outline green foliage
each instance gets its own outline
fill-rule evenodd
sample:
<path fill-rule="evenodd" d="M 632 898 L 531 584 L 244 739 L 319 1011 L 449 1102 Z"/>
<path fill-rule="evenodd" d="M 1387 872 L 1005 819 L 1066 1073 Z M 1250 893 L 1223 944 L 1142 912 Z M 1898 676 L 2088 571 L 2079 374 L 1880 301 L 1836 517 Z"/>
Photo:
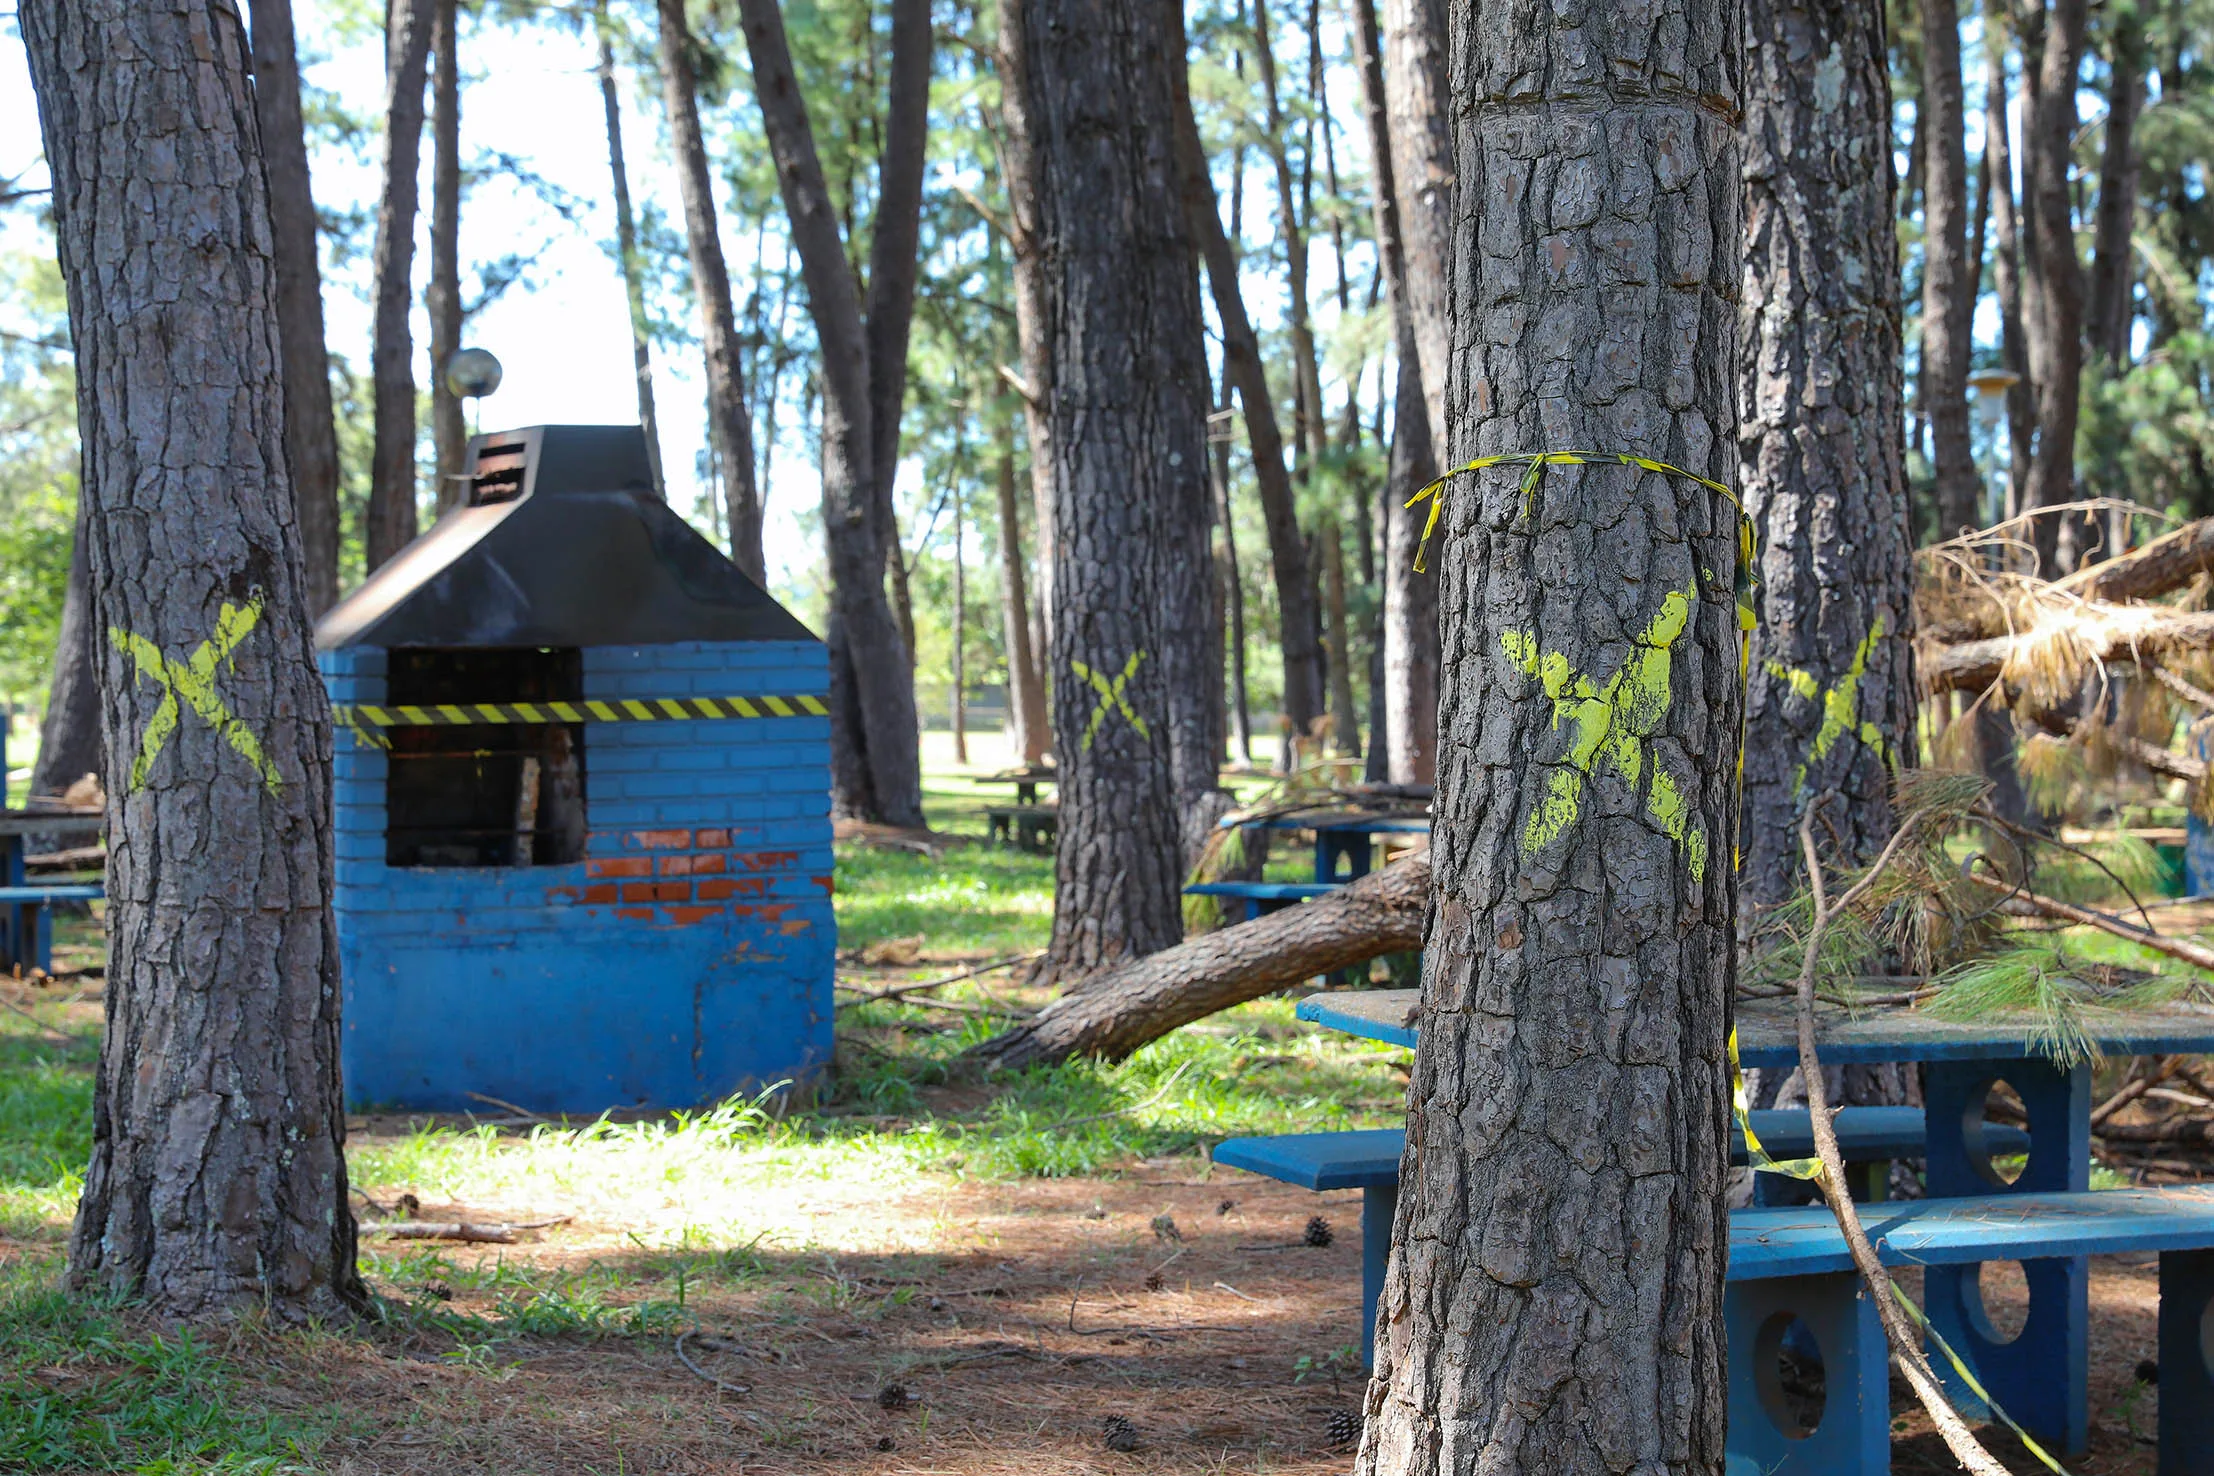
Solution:
<path fill-rule="evenodd" d="M 66 350 L 66 310 L 58 268 L 51 259 L 21 253 L 0 258 L 0 383 L 0 698 L 24 702 L 41 694 L 50 676 L 73 538 L 78 472 L 73 365 Z"/>

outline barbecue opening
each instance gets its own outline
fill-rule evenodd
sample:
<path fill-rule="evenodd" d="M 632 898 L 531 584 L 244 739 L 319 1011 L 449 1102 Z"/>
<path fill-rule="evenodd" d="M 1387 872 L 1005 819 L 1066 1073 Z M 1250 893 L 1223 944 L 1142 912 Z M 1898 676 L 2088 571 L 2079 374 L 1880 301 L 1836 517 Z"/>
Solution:
<path fill-rule="evenodd" d="M 389 730 L 386 864 L 415 867 L 501 867 L 564 864 L 581 859 L 584 847 L 584 726 L 580 723 L 478 723 L 395 727 Z M 387 701 L 391 706 L 576 701 L 583 697 L 579 649 L 487 649 L 398 648 L 388 654 Z"/>

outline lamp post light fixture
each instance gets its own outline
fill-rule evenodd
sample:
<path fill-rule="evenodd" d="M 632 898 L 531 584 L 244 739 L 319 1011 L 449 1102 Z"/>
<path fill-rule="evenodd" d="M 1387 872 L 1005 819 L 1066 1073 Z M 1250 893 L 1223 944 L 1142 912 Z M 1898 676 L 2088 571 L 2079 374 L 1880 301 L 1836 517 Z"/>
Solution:
<path fill-rule="evenodd" d="M 1977 394 L 1976 410 L 1978 418 L 1990 439 L 1989 473 L 1986 492 L 1986 526 L 1996 525 L 2007 516 L 2007 466 L 2000 456 L 2001 441 L 1996 433 L 2007 395 L 2020 381 L 2020 376 L 2006 369 L 1993 368 L 1977 371 L 1967 381 Z"/>
<path fill-rule="evenodd" d="M 500 361 L 490 351 L 475 347 L 462 349 L 450 356 L 443 368 L 442 374 L 447 389 L 457 397 L 475 402 L 495 392 L 500 387 L 504 372 Z M 472 435 L 476 434 L 475 416 L 478 407 L 472 402 Z"/>

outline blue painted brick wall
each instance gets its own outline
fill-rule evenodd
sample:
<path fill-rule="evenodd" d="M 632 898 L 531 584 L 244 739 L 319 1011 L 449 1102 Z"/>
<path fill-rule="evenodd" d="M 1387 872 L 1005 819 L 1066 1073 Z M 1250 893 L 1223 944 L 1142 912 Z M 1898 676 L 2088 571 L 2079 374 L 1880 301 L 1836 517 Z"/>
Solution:
<path fill-rule="evenodd" d="M 462 1109 L 472 1091 L 548 1111 L 691 1105 L 818 1071 L 828 1064 L 834 951 L 827 717 L 586 723 L 586 857 L 573 865 L 517 868 L 391 868 L 384 865 L 386 756 L 340 727 L 334 764 L 339 929 L 347 982 L 346 1061 L 349 1098 L 357 1103 Z M 828 695 L 827 650 L 815 641 L 585 648 L 584 697 Z M 334 703 L 384 701 L 385 652 L 358 646 L 320 656 Z"/>

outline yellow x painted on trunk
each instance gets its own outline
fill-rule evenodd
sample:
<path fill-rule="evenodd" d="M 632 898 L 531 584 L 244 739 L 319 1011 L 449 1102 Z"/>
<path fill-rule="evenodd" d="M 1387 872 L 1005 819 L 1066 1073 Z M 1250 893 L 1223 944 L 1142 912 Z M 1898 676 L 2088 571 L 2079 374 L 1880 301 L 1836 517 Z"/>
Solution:
<path fill-rule="evenodd" d="M 243 607 L 224 602 L 213 635 L 182 662 L 166 657 L 152 641 L 117 627 L 110 627 L 111 642 L 135 661 L 140 673 L 164 687 L 164 697 L 146 727 L 131 773 L 131 790 L 143 789 L 151 764 L 181 722 L 180 698 L 248 760 L 272 795 L 282 788 L 281 776 L 253 733 L 231 712 L 214 688 L 217 663 L 227 660 L 258 624 L 264 606 L 258 597 Z"/>
<path fill-rule="evenodd" d="M 1555 729 L 1568 722 L 1574 732 L 1562 763 L 1551 769 L 1546 795 L 1524 830 L 1524 849 L 1533 855 L 1563 835 L 1579 818 L 1586 782 L 1603 757 L 1634 787 L 1645 769 L 1647 740 L 1662 726 L 1671 698 L 1672 646 L 1688 626 L 1692 592 L 1670 591 L 1653 621 L 1637 638 L 1637 649 L 1602 687 L 1572 665 L 1562 651 L 1542 652 L 1532 632 L 1508 631 L 1501 635 L 1506 654 L 1528 675 L 1538 680 L 1552 704 Z M 1674 778 L 1656 764 L 1651 777 L 1647 808 L 1666 834 L 1684 848 L 1694 881 L 1703 881 L 1707 845 Z"/>
<path fill-rule="evenodd" d="M 1772 661 L 1764 663 L 1767 671 L 1804 699 L 1821 702 L 1823 717 L 1807 754 L 1794 772 L 1794 796 L 1802 793 L 1808 768 L 1824 759 L 1839 737 L 1851 731 L 1888 766 L 1891 758 L 1881 731 L 1873 723 L 1858 721 L 1858 692 L 1873 645 L 1884 634 L 1885 619 L 1879 614 L 1857 648 L 1847 670 L 1832 687 L 1825 690 L 1811 673 Z"/>
<path fill-rule="evenodd" d="M 1119 675 L 1111 679 L 1080 660 L 1071 659 L 1071 668 L 1079 678 L 1089 683 L 1100 696 L 1086 727 L 1080 748 L 1089 751 L 1097 732 L 1111 707 L 1121 711 L 1142 738 L 1150 740 L 1150 732 L 1145 722 L 1132 708 L 1123 695 L 1125 687 L 1144 658 L 1146 652 L 1138 651 L 1129 657 Z"/>

